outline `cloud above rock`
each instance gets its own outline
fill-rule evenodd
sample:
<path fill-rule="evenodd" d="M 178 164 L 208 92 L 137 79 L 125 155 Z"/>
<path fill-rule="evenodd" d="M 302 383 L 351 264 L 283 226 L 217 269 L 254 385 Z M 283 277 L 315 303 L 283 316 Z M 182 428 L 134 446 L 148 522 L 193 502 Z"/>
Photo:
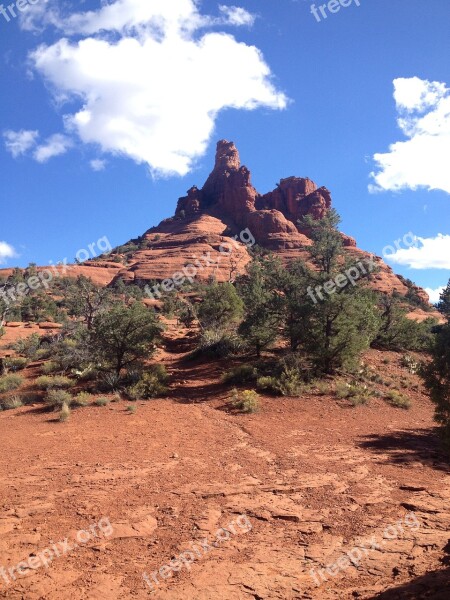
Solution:
<path fill-rule="evenodd" d="M 117 0 L 96 10 L 63 15 L 50 3 L 46 10 L 29 11 L 21 26 L 28 30 L 51 27 L 60 33 L 54 44 L 38 46 L 30 55 L 32 66 L 43 78 L 59 104 L 70 103 L 70 110 L 63 117 L 64 133 L 86 144 L 92 144 L 103 153 L 126 157 L 148 166 L 154 175 L 185 175 L 206 150 L 213 134 L 217 116 L 225 109 L 254 110 L 259 108 L 282 109 L 287 105 L 286 95 L 275 87 L 270 69 L 258 48 L 238 41 L 229 31 L 231 27 L 252 26 L 255 17 L 241 7 L 220 5 L 217 16 L 202 14 L 195 0 Z"/>

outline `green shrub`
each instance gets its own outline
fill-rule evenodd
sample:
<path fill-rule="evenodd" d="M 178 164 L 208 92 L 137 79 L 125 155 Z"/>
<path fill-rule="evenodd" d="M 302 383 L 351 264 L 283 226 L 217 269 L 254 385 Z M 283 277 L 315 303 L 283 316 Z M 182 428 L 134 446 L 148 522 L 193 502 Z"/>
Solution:
<path fill-rule="evenodd" d="M 168 389 L 166 384 L 169 378 L 167 371 L 163 365 L 152 365 L 147 372 L 143 373 L 140 380 L 135 384 L 127 388 L 127 394 L 129 398 L 133 400 L 140 399 L 147 399 L 159 397 L 167 393 Z"/>
<path fill-rule="evenodd" d="M 242 351 L 244 347 L 244 343 L 241 337 L 234 333 L 214 329 L 212 330 L 204 330 L 201 335 L 198 346 L 191 354 L 189 358 L 194 359 L 203 356 L 213 358 L 225 358 L 234 354 L 237 354 Z"/>
<path fill-rule="evenodd" d="M 13 391 L 20 387 L 23 383 L 23 379 L 20 375 L 14 374 L 8 374 L 0 377 L 0 393 L 8 392 Z"/>
<path fill-rule="evenodd" d="M 37 378 L 35 383 L 38 388 L 46 390 L 53 389 L 65 389 L 69 388 L 73 386 L 75 382 L 68 377 L 60 376 L 50 376 L 44 375 Z"/>
<path fill-rule="evenodd" d="M 330 388 L 329 384 L 325 381 L 318 381 L 314 383 L 314 387 L 317 391 L 318 395 L 322 395 L 320 396 L 326 395 L 330 392 Z"/>
<path fill-rule="evenodd" d="M 259 395 L 253 390 L 249 390 L 239 391 L 236 389 L 234 389 L 231 396 L 232 400 L 232 405 L 239 410 L 244 413 L 248 414 L 257 412 L 259 409 Z"/>
<path fill-rule="evenodd" d="M 70 408 L 68 404 L 64 403 L 61 408 L 59 419 L 60 422 L 65 422 L 69 420 L 71 413 L 71 412 Z"/>
<path fill-rule="evenodd" d="M 3 362 L 5 368 L 12 371 L 16 371 L 24 369 L 28 364 L 29 362 L 27 358 L 21 357 L 11 357 L 9 358 L 5 358 Z"/>
<path fill-rule="evenodd" d="M 405 354 L 401 357 L 400 361 L 400 365 L 408 370 L 411 374 L 417 374 L 420 368 L 420 363 L 410 355 L 409 354 Z"/>
<path fill-rule="evenodd" d="M 132 414 L 135 414 L 137 411 L 137 406 L 134 404 L 132 404 L 127 406 L 127 411 Z"/>
<path fill-rule="evenodd" d="M 95 405 L 100 407 L 107 406 L 110 402 L 111 401 L 107 398 L 103 397 L 101 398 L 97 398 L 94 402 Z"/>
<path fill-rule="evenodd" d="M 269 393 L 272 393 L 276 395 L 282 395 L 278 387 L 278 378 L 271 376 L 262 376 L 257 379 L 257 388 L 262 391 L 265 391 Z"/>
<path fill-rule="evenodd" d="M 10 410 L 22 407 L 23 406 L 23 402 L 20 396 L 15 395 L 3 399 L 1 402 L 2 409 L 5 410 Z"/>
<path fill-rule="evenodd" d="M 397 390 L 390 390 L 386 396 L 388 403 L 397 408 L 401 408 L 406 410 L 411 407 L 411 403 L 410 399 L 406 396 L 402 394 Z"/>
<path fill-rule="evenodd" d="M 54 389 L 49 391 L 47 395 L 45 400 L 47 405 L 57 408 L 61 408 L 65 405 L 70 406 L 73 400 L 71 394 L 64 390 L 60 389 Z"/>
<path fill-rule="evenodd" d="M 248 383 L 256 380 L 258 374 L 257 370 L 254 366 L 250 365 L 240 365 L 223 374 L 222 379 L 223 383 L 232 384 Z"/>
<path fill-rule="evenodd" d="M 86 392 L 79 392 L 72 400 L 72 404 L 73 406 L 84 407 L 90 404 L 91 401 L 93 397 L 93 395 Z"/>
<path fill-rule="evenodd" d="M 48 375 L 57 372 L 61 370 L 59 364 L 54 361 L 48 361 L 41 365 L 41 370 L 43 374 Z"/>
<path fill-rule="evenodd" d="M 41 338 L 39 334 L 34 333 L 25 338 L 17 341 L 13 346 L 14 350 L 19 354 L 23 355 L 30 359 L 34 359 L 36 357 L 36 353 L 40 347 L 41 343 Z"/>
<path fill-rule="evenodd" d="M 114 372 L 110 372 L 102 375 L 101 381 L 100 382 L 100 386 L 103 390 L 115 392 L 119 389 L 122 380 L 120 374 Z"/>
<path fill-rule="evenodd" d="M 355 406 L 365 404 L 367 403 L 369 399 L 371 394 L 369 390 L 366 385 L 362 385 L 357 383 L 352 383 L 338 382 L 336 385 L 336 396 L 340 399 L 349 399 L 352 405 Z"/>

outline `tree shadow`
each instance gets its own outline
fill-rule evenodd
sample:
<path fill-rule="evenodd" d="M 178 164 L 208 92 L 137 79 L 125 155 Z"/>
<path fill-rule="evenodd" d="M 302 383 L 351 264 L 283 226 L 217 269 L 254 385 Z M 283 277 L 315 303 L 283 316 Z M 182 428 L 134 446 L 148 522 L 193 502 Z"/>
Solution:
<path fill-rule="evenodd" d="M 439 427 L 429 429 L 407 430 L 395 431 L 382 434 L 373 434 L 365 436 L 359 443 L 360 447 L 373 451 L 383 456 L 383 463 L 387 460 L 394 464 L 407 465 L 413 462 L 419 462 L 433 468 L 447 472 L 450 472 L 450 466 L 449 457 L 442 445 L 439 433 Z"/>
<path fill-rule="evenodd" d="M 445 569 L 435 571 L 428 573 L 409 582 L 371 597 L 370 600 L 448 600 L 450 597 L 450 567 Z"/>

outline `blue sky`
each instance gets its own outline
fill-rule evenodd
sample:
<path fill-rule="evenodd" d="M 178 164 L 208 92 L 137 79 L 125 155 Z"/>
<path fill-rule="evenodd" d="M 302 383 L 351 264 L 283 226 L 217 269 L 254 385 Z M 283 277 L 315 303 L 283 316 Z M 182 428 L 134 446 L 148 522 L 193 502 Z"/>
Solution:
<path fill-rule="evenodd" d="M 332 190 L 334 205 L 343 218 L 342 230 L 356 238 L 360 247 L 381 255 L 384 248 L 411 231 L 418 237 L 417 248 L 401 247 L 390 263 L 393 269 L 430 290 L 446 284 L 450 276 L 450 8 L 448 0 L 358 0 L 332 14 L 337 2 L 316 3 L 320 21 L 313 17 L 310 0 L 248 0 L 228 2 L 181 0 L 111 0 L 109 7 L 92 0 L 77 4 L 38 0 L 17 18 L 0 16 L 1 123 L 0 170 L 0 259 L 5 266 L 58 262 L 106 235 L 114 246 L 140 234 L 174 212 L 177 199 L 193 184 L 202 185 L 212 167 L 216 140 L 224 138 L 235 142 L 259 192 L 270 191 L 281 178 L 293 175 L 308 177 Z"/>

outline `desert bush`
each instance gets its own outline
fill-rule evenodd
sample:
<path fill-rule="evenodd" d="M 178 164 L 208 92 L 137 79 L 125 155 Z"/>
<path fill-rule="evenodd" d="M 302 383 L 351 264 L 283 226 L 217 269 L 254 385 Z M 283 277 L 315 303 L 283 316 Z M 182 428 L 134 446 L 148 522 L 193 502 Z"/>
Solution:
<path fill-rule="evenodd" d="M 65 422 L 70 418 L 71 412 L 70 408 L 68 404 L 64 403 L 61 408 L 59 419 L 60 422 Z"/>
<path fill-rule="evenodd" d="M 46 390 L 53 389 L 65 389 L 69 388 L 73 386 L 75 382 L 69 378 L 64 376 L 52 376 L 44 375 L 37 378 L 35 383 L 38 388 Z"/>
<path fill-rule="evenodd" d="M 94 402 L 95 405 L 100 407 L 107 406 L 110 402 L 111 401 L 107 398 L 103 397 L 99 398 L 97 398 Z"/>
<path fill-rule="evenodd" d="M 270 376 L 262 376 L 257 379 L 257 388 L 262 391 L 266 391 L 266 392 L 275 394 L 276 395 L 280 395 L 281 393 L 278 387 L 278 381 L 276 377 Z"/>
<path fill-rule="evenodd" d="M 400 361 L 400 365 L 408 370 L 410 373 L 414 374 L 418 373 L 420 366 L 419 362 L 412 356 L 408 354 L 405 354 L 401 357 Z"/>
<path fill-rule="evenodd" d="M 231 398 L 233 406 L 244 413 L 256 413 L 259 409 L 259 395 L 253 390 L 249 390 L 239 391 L 234 388 Z"/>
<path fill-rule="evenodd" d="M 258 374 L 257 370 L 253 365 L 240 365 L 231 369 L 222 376 L 223 383 L 232 384 L 248 383 L 256 380 Z"/>
<path fill-rule="evenodd" d="M 1 406 L 3 410 L 10 410 L 18 408 L 23 406 L 23 402 L 20 396 L 16 395 L 15 395 L 4 398 L 1 402 Z"/>
<path fill-rule="evenodd" d="M 244 343 L 241 337 L 234 333 L 227 332 L 217 329 L 206 330 L 202 331 L 198 346 L 190 355 L 189 358 L 194 359 L 201 356 L 216 358 L 225 358 L 234 354 L 237 354 L 242 351 L 244 347 Z"/>
<path fill-rule="evenodd" d="M 324 381 L 319 381 L 315 382 L 313 387 L 317 390 L 318 395 L 327 395 L 330 391 L 330 387 L 328 382 Z"/>
<path fill-rule="evenodd" d="M 387 393 L 386 398 L 389 404 L 395 407 L 404 409 L 408 410 L 411 406 L 411 400 L 406 396 L 402 394 L 397 390 L 392 390 Z"/>
<path fill-rule="evenodd" d="M 127 411 L 131 414 L 135 414 L 137 411 L 137 406 L 134 404 L 132 404 L 127 406 Z"/>
<path fill-rule="evenodd" d="M 23 377 L 17 374 L 8 374 L 0 377 L 0 393 L 8 392 L 13 391 L 20 387 L 23 382 Z"/>
<path fill-rule="evenodd" d="M 89 405 L 93 397 L 92 394 L 85 392 L 79 392 L 72 400 L 72 405 L 74 406 L 83 407 Z"/>
<path fill-rule="evenodd" d="M 44 375 L 47 375 L 52 374 L 61 370 L 60 365 L 54 361 L 48 361 L 41 365 L 41 370 Z"/>
<path fill-rule="evenodd" d="M 35 359 L 36 353 L 39 349 L 41 345 L 41 339 L 40 334 L 34 333 L 25 338 L 17 341 L 13 346 L 13 348 L 17 353 L 25 356 L 30 359 Z"/>
<path fill-rule="evenodd" d="M 71 394 L 64 390 L 60 389 L 51 389 L 48 393 L 45 399 L 46 404 L 55 408 L 61 408 L 65 405 L 69 407 L 73 403 L 73 398 Z"/>
<path fill-rule="evenodd" d="M 133 400 L 140 399 L 147 399 L 159 397 L 167 393 L 168 389 L 167 384 L 169 377 L 168 373 L 163 365 L 153 365 L 149 370 L 142 374 L 141 378 L 138 382 L 127 389 L 127 394 L 129 398 Z"/>
<path fill-rule="evenodd" d="M 349 399 L 352 405 L 355 406 L 363 404 L 366 404 L 369 399 L 371 394 L 369 390 L 366 385 L 362 385 L 357 383 L 348 383 L 340 381 L 341 382 L 337 382 L 335 391 L 336 395 L 339 399 Z"/>
<path fill-rule="evenodd" d="M 10 358 L 5 358 L 3 362 L 4 366 L 7 370 L 14 371 L 22 370 L 27 366 L 29 362 L 27 358 L 23 357 L 8 357 Z"/>
<path fill-rule="evenodd" d="M 120 388 L 122 380 L 121 375 L 115 372 L 104 373 L 101 377 L 100 382 L 100 388 L 104 390 L 109 391 L 116 392 Z"/>

